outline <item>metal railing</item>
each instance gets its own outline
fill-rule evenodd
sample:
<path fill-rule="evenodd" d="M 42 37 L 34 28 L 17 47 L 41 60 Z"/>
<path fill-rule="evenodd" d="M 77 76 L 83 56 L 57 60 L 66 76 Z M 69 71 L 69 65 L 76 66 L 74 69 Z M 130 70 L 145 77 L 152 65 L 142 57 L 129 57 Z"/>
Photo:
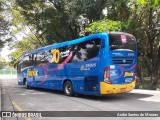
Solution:
<path fill-rule="evenodd" d="M 0 75 L 17 75 L 17 71 L 13 69 L 11 70 L 1 69 L 0 71 Z"/>

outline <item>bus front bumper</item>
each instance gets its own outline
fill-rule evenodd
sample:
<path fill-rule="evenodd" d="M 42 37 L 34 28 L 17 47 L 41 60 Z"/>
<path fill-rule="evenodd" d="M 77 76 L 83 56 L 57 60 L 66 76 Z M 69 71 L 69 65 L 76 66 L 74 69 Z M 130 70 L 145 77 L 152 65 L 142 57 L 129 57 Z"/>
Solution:
<path fill-rule="evenodd" d="M 128 84 L 124 84 L 120 85 L 122 84 L 117 85 L 109 84 L 104 82 L 100 82 L 100 93 L 103 94 L 110 94 L 123 93 L 128 92 L 134 89 L 135 88 L 136 80 L 134 80 L 134 81 Z"/>

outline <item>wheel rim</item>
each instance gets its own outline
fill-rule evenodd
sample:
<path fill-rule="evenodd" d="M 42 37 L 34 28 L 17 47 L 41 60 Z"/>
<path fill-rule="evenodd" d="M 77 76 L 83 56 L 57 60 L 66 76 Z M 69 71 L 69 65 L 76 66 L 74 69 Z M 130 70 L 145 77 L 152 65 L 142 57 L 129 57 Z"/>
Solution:
<path fill-rule="evenodd" d="M 65 88 L 66 94 L 71 94 L 71 85 L 69 84 L 67 84 Z"/>
<path fill-rule="evenodd" d="M 27 80 L 25 83 L 25 87 L 29 86 L 27 84 Z"/>

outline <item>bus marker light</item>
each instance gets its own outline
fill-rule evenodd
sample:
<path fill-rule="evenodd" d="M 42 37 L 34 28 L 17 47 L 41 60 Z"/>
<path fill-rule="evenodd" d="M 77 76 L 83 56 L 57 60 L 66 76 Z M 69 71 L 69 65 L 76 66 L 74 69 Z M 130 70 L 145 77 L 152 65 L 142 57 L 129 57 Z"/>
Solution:
<path fill-rule="evenodd" d="M 107 67 L 105 68 L 104 77 L 104 82 L 105 82 L 109 84 L 111 84 L 110 77 L 110 71 L 109 67 Z"/>
<path fill-rule="evenodd" d="M 121 88 L 121 92 L 125 92 L 126 90 L 126 88 Z"/>

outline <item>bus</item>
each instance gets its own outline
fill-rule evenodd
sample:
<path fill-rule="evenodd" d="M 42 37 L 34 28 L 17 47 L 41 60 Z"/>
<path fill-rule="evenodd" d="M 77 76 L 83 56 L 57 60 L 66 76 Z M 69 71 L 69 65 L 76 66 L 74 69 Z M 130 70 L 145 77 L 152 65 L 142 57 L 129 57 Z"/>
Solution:
<path fill-rule="evenodd" d="M 27 88 L 42 88 L 47 89 L 64 91 L 64 94 L 68 96 L 72 96 L 76 94 L 97 95 L 101 95 L 121 93 L 129 92 L 135 88 L 136 81 L 135 77 L 136 75 L 137 53 L 137 49 L 136 40 L 134 36 L 130 34 L 122 32 L 103 32 L 65 42 L 53 44 L 48 46 L 33 50 L 25 53 L 19 58 L 17 67 L 18 77 L 18 84 L 26 87 Z"/>

